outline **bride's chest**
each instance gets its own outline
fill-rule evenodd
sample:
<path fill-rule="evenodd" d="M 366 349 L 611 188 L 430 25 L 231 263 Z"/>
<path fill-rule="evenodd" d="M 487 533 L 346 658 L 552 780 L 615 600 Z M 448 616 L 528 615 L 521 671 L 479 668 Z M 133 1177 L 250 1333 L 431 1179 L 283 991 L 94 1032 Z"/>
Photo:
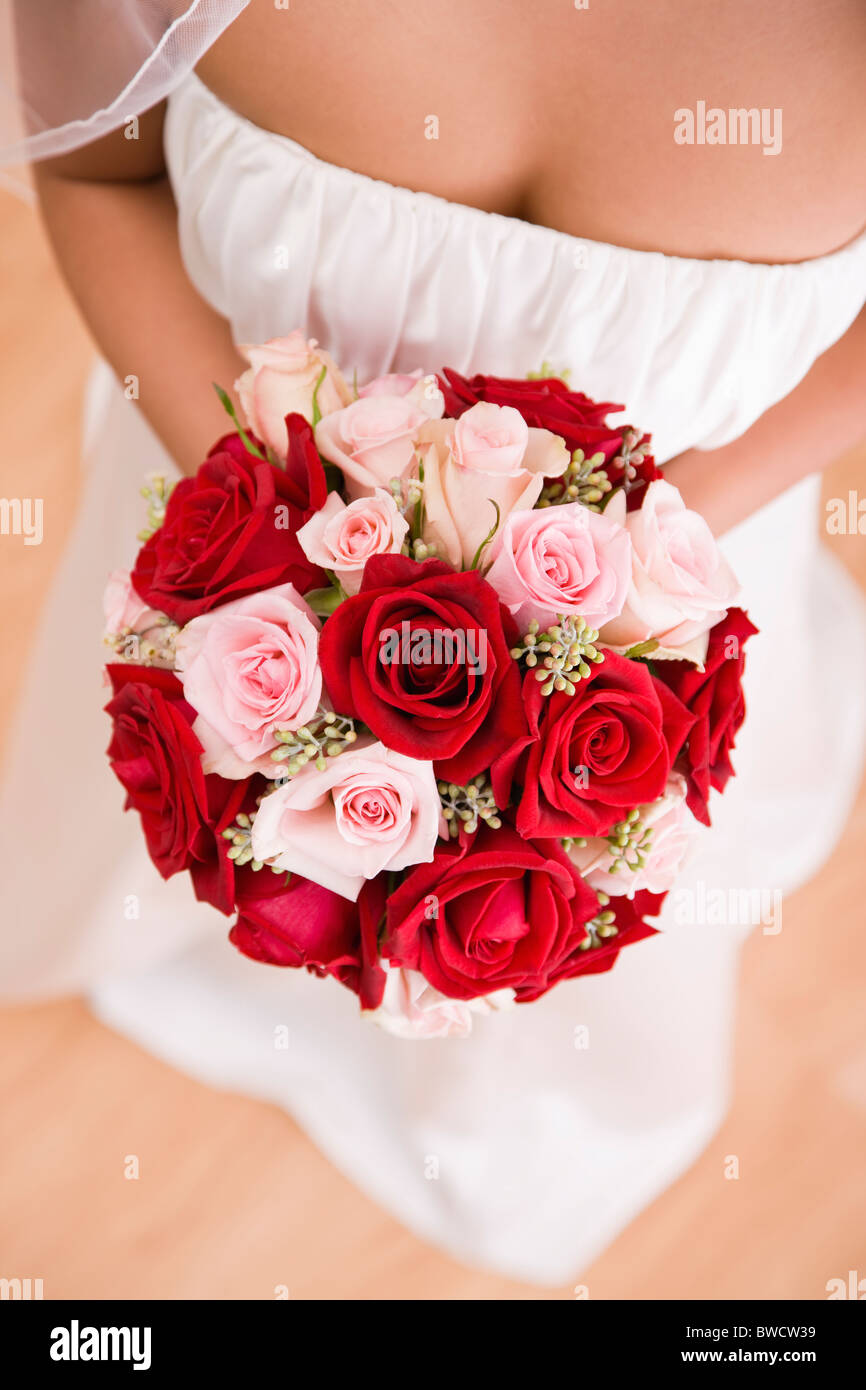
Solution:
<path fill-rule="evenodd" d="M 380 0 L 328 0 L 279 8 L 269 0 L 255 0 L 198 67 L 204 82 L 254 123 L 289 136 L 321 158 L 386 181 L 557 228 L 573 235 L 683 255 L 791 261 L 820 255 L 854 237 L 866 223 L 866 93 L 861 78 L 866 52 L 866 9 L 859 0 L 826 0 L 819 13 L 811 0 L 729 0 L 727 6 L 684 0 L 659 8 L 634 0 L 602 5 L 594 0 L 437 0 L 383 7 Z"/>

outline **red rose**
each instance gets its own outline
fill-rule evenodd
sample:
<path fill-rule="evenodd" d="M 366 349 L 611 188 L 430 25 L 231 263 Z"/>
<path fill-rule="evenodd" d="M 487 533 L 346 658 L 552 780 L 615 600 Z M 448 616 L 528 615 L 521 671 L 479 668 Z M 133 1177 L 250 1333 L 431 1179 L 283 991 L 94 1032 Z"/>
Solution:
<path fill-rule="evenodd" d="M 571 391 L 562 379 L 546 378 L 528 380 L 499 378 L 480 374 L 468 379 L 447 368 L 439 383 L 444 395 L 446 416 L 458 417 L 479 400 L 516 408 L 530 426 L 547 429 L 563 438 L 570 452 L 580 448 L 588 458 L 599 452 L 605 456 L 604 470 L 615 488 L 625 481 L 625 465 L 621 454 L 626 435 L 633 436 L 632 449 L 644 451 L 632 465 L 628 479 L 627 508 L 633 510 L 640 506 L 642 486 L 662 476 L 648 450 L 650 435 L 640 435 L 628 425 L 610 426 L 605 415 L 624 409 L 615 403 L 593 401 L 583 393 Z"/>
<path fill-rule="evenodd" d="M 525 841 L 508 825 L 496 830 L 482 827 L 473 835 L 440 843 L 432 863 L 417 865 L 389 897 L 382 953 L 395 965 L 420 971 L 431 984 L 450 998 L 469 999 L 503 988 L 513 988 L 521 1001 L 533 1000 L 569 972 L 587 934 L 586 923 L 599 912 L 598 900 L 556 841 Z"/>
<path fill-rule="evenodd" d="M 309 562 L 297 542 L 296 531 L 327 499 L 326 479 L 309 424 L 299 415 L 288 415 L 289 449 L 285 470 L 247 452 L 238 434 L 226 436 L 217 443 L 194 477 L 181 480 L 171 493 L 163 523 L 140 551 L 131 577 L 134 588 L 148 604 L 182 624 L 222 603 L 291 581 L 300 593 L 327 582 L 323 571 Z"/>
<path fill-rule="evenodd" d="M 399 555 L 381 555 L 367 561 L 360 592 L 341 603 L 323 627 L 319 652 L 324 681 L 335 710 L 362 720 L 387 747 L 409 756 L 436 761 L 438 774 L 460 784 L 481 771 L 514 740 L 526 736 L 519 673 L 509 648 L 517 639 L 516 628 L 491 587 L 474 571 L 458 573 L 436 559 L 420 563 Z"/>
<path fill-rule="evenodd" d="M 734 771 L 729 756 L 735 744 L 735 737 L 745 717 L 745 702 L 741 684 L 745 661 L 744 647 L 747 639 L 758 631 L 741 608 L 733 608 L 710 631 L 703 673 L 686 661 L 657 662 L 658 676 L 689 710 L 695 721 L 688 737 L 686 752 L 688 788 L 687 805 L 698 820 L 709 826 L 708 801 L 711 787 L 721 792 Z"/>
<path fill-rule="evenodd" d="M 295 875 L 275 874 L 265 869 L 255 872 L 246 868 L 237 875 L 238 917 L 228 937 L 244 955 L 260 962 L 288 968 L 306 967 L 312 974 L 329 974 L 360 995 L 362 1008 L 377 1008 L 384 991 L 385 972 L 376 962 L 378 929 L 384 915 L 385 875 L 366 883 L 356 904 L 319 885 Z"/>
<path fill-rule="evenodd" d="M 497 805 L 505 809 L 518 786 L 516 828 L 526 837 L 604 835 L 626 810 L 655 801 L 662 795 L 674 760 L 693 721 L 684 705 L 653 677 L 643 664 L 608 651 L 570 697 L 565 691 L 543 696 L 534 672 L 527 672 L 523 684 L 523 698 L 530 726 L 529 735 L 503 753 L 492 768 L 492 786 Z"/>
<path fill-rule="evenodd" d="M 632 899 L 622 896 L 612 897 L 604 910 L 613 912 L 615 934 L 601 938 L 596 935 L 592 947 L 579 950 L 573 959 L 567 974 L 568 978 L 591 973 L 604 973 L 612 968 L 620 951 L 625 947 L 659 933 L 644 918 L 658 916 L 667 893 L 654 894 L 642 889 Z"/>
<path fill-rule="evenodd" d="M 444 395 L 446 416 L 456 418 L 480 401 L 516 408 L 530 426 L 546 429 L 562 437 L 571 453 L 579 447 L 588 455 L 603 451 L 606 460 L 619 453 L 624 427 L 614 428 L 606 423 L 606 414 L 624 409 L 619 405 L 607 402 L 597 403 L 582 393 L 570 390 L 564 381 L 556 378 L 512 379 L 478 374 L 468 379 L 446 367 L 439 383 Z"/>
<path fill-rule="evenodd" d="M 200 760 L 202 748 L 191 727 L 196 713 L 183 698 L 183 687 L 171 672 L 149 667 L 113 664 L 107 667 L 115 697 L 105 706 L 113 721 L 113 735 L 107 752 L 114 772 L 127 791 L 125 808 L 139 812 L 150 856 L 164 879 L 185 869 L 190 872 L 196 896 L 227 914 L 233 910 L 234 867 L 221 832 L 232 823 L 248 796 L 250 781 L 231 781 L 203 773 Z"/>

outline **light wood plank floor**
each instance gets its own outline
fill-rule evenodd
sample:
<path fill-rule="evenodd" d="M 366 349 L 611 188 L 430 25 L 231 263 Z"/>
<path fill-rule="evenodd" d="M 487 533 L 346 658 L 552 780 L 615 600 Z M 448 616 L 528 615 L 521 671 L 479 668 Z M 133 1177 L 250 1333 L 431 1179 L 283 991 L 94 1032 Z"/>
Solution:
<path fill-rule="evenodd" d="M 321 1299 L 502 1299 L 573 1298 L 573 1289 L 537 1290 L 460 1267 L 413 1238 L 342 1180 L 289 1119 L 266 1105 L 209 1090 L 174 1072 L 96 1023 L 78 1000 L 0 1012 L 0 1277 L 43 1277 L 46 1297 L 271 1298 L 280 1284 L 294 1297 Z M 827 874 L 787 902 L 782 935 L 753 938 L 746 950 L 738 1026 L 735 1097 L 723 1129 L 691 1171 L 649 1208 L 580 1279 L 592 1298 L 825 1297 L 826 1280 L 856 1269 L 866 1276 L 866 1041 L 862 1009 L 866 935 L 866 794 L 862 796 Z M 17 671 L 74 508 L 79 400 L 90 354 L 89 342 L 55 270 L 33 212 L 0 193 L 0 494 L 45 498 L 45 542 L 22 552 L 20 539 L 0 537 L 5 642 L 3 718 L 11 708 Z M 864 485 L 865 449 L 833 466 L 827 482 L 833 496 Z M 866 538 L 833 541 L 853 571 L 866 584 Z M 122 1158 L 140 1154 L 143 1174 L 135 1183 L 122 1179 Z M 725 1155 L 739 1156 L 740 1180 L 724 1180 Z"/>

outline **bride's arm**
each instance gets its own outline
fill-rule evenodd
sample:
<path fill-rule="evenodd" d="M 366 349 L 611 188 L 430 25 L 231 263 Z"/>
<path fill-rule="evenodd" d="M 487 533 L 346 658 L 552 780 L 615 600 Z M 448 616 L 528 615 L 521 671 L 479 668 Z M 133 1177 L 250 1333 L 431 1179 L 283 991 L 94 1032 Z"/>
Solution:
<path fill-rule="evenodd" d="M 866 439 L 866 308 L 843 337 L 818 359 L 808 374 L 790 394 L 764 414 L 744 435 L 725 447 L 711 451 L 690 450 L 665 464 L 665 476 L 679 487 L 687 504 L 704 514 L 716 534 L 724 532 L 807 474 L 822 470 L 849 449 Z"/>
<path fill-rule="evenodd" d="M 34 166 L 35 177 L 42 214 L 63 273 L 100 349 L 122 381 L 132 375 L 138 378 L 140 407 L 181 470 L 193 473 L 213 442 L 231 426 L 210 385 L 214 380 L 229 390 L 245 365 L 233 346 L 228 323 L 198 296 L 185 272 L 179 251 L 175 205 L 165 172 L 162 151 L 163 107 L 158 107 L 139 118 L 138 140 L 127 140 L 122 130 L 69 155 Z"/>

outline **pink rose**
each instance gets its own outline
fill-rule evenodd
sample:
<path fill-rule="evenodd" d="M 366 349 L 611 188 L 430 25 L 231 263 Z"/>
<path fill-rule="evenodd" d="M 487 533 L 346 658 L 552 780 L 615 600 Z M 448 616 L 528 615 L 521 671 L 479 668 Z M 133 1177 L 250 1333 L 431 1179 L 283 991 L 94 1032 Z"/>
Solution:
<path fill-rule="evenodd" d="M 516 999 L 513 989 L 507 988 L 468 1000 L 449 999 L 428 982 L 419 971 L 395 967 L 383 960 L 379 962 L 386 975 L 383 998 L 376 1008 L 365 1012 L 365 1017 L 395 1036 L 405 1039 L 452 1037 L 465 1037 L 471 1034 L 473 1015 L 480 1016 L 511 1007 Z"/>
<path fill-rule="evenodd" d="M 228 603 L 192 620 L 178 635 L 176 644 L 178 675 L 184 686 L 184 696 L 198 716 L 192 728 L 204 748 L 203 771 L 234 779 L 249 776 L 253 771 L 270 772 L 275 767 L 268 755 L 277 745 L 274 730 L 295 730 L 311 720 L 322 697 L 322 679 L 317 656 L 319 621 L 290 583 Z"/>
<path fill-rule="evenodd" d="M 360 588 L 365 565 L 370 556 L 378 554 L 399 553 L 410 526 L 397 507 L 394 498 L 383 489 L 377 489 L 372 497 L 360 498 L 346 506 L 337 493 L 329 494 L 324 506 L 297 532 L 297 538 L 306 556 L 312 563 L 333 571 L 347 594 L 356 594 Z"/>
<path fill-rule="evenodd" d="M 529 426 L 514 407 L 479 402 L 459 417 L 453 429 L 452 446 L 454 457 L 460 467 L 473 472 L 515 477 L 521 470 L 529 441 Z"/>
<path fill-rule="evenodd" d="M 118 636 L 130 632 L 139 632 L 155 624 L 163 616 L 143 602 L 131 585 L 129 572 L 125 570 L 113 570 L 110 575 L 103 596 L 103 605 L 107 636 Z"/>
<path fill-rule="evenodd" d="M 248 425 L 278 458 L 284 460 L 287 452 L 286 416 L 293 412 L 300 413 L 312 424 L 314 393 L 324 368 L 325 374 L 315 395 L 322 417 L 340 409 L 352 400 L 351 391 L 330 355 L 318 349 L 315 339 L 306 340 L 300 331 L 296 330 L 287 337 L 271 340 L 260 346 L 241 346 L 240 351 L 251 364 L 235 384 Z"/>
<path fill-rule="evenodd" d="M 624 867 L 610 872 L 615 859 L 608 839 L 589 838 L 585 846 L 575 846 L 570 852 L 570 858 L 591 887 L 610 896 L 626 896 L 632 899 L 638 891 L 647 890 L 653 893 L 663 893 L 670 889 L 679 873 L 692 840 L 694 822 L 686 806 L 687 783 L 680 774 L 671 774 L 663 796 L 655 803 L 639 808 L 640 823 L 649 833 L 640 853 L 645 862 L 634 870 Z"/>
<path fill-rule="evenodd" d="M 172 639 L 176 630 L 165 614 L 151 608 L 141 599 L 132 586 L 129 571 L 116 570 L 111 573 L 103 595 L 103 606 L 106 624 L 105 641 L 114 648 L 118 658 L 170 669 L 174 666 Z"/>
<path fill-rule="evenodd" d="M 496 557 L 486 577 L 524 631 L 533 618 L 545 627 L 559 615 L 580 615 L 595 629 L 621 613 L 631 577 L 631 541 L 625 528 L 603 514 L 593 512 L 577 502 L 538 510 L 514 512 L 507 520 L 493 551 Z"/>
<path fill-rule="evenodd" d="M 641 508 L 626 514 L 623 494 L 615 495 L 604 514 L 625 522 L 632 542 L 632 580 L 621 615 L 605 625 L 600 638 L 605 645 L 623 648 L 654 638 L 663 650 L 655 655 L 681 656 L 701 663 L 706 652 L 709 630 L 724 617 L 729 607 L 736 603 L 740 586 L 702 516 L 686 508 L 678 489 L 662 479 L 647 486 Z"/>
<path fill-rule="evenodd" d="M 365 397 L 386 395 L 397 396 L 408 396 L 430 419 L 441 418 L 445 409 L 444 397 L 435 374 L 424 375 L 420 368 L 410 373 L 393 373 L 384 375 L 369 382 L 358 390 L 358 396 Z"/>
<path fill-rule="evenodd" d="M 374 740 L 329 759 L 323 772 L 311 763 L 285 784 L 263 798 L 253 821 L 252 846 L 257 858 L 309 879 L 355 902 L 365 882 L 381 872 L 432 860 L 438 833 L 440 801 L 432 764 L 396 753 Z"/>
<path fill-rule="evenodd" d="M 568 465 L 569 455 L 562 440 L 546 430 L 526 427 L 516 409 L 479 403 L 457 420 L 430 421 L 418 430 L 417 443 L 424 470 L 425 541 L 435 543 L 440 557 L 456 567 L 471 565 L 482 543 L 496 523 L 498 506 L 500 530 L 512 512 L 532 509 L 547 477 L 559 476 Z M 462 431 L 465 421 L 471 421 L 468 430 Z M 496 428 L 495 419 L 501 419 L 501 426 Z M 485 411 L 483 419 L 475 412 Z"/>
<path fill-rule="evenodd" d="M 408 395 L 374 394 L 360 397 L 349 405 L 325 417 L 316 428 L 315 437 L 317 448 L 323 457 L 340 468 L 345 478 L 349 495 L 354 498 L 367 495 L 396 477 L 401 478 L 409 472 L 415 462 L 416 454 L 415 436 L 418 429 L 429 420 L 428 414 Z"/>

